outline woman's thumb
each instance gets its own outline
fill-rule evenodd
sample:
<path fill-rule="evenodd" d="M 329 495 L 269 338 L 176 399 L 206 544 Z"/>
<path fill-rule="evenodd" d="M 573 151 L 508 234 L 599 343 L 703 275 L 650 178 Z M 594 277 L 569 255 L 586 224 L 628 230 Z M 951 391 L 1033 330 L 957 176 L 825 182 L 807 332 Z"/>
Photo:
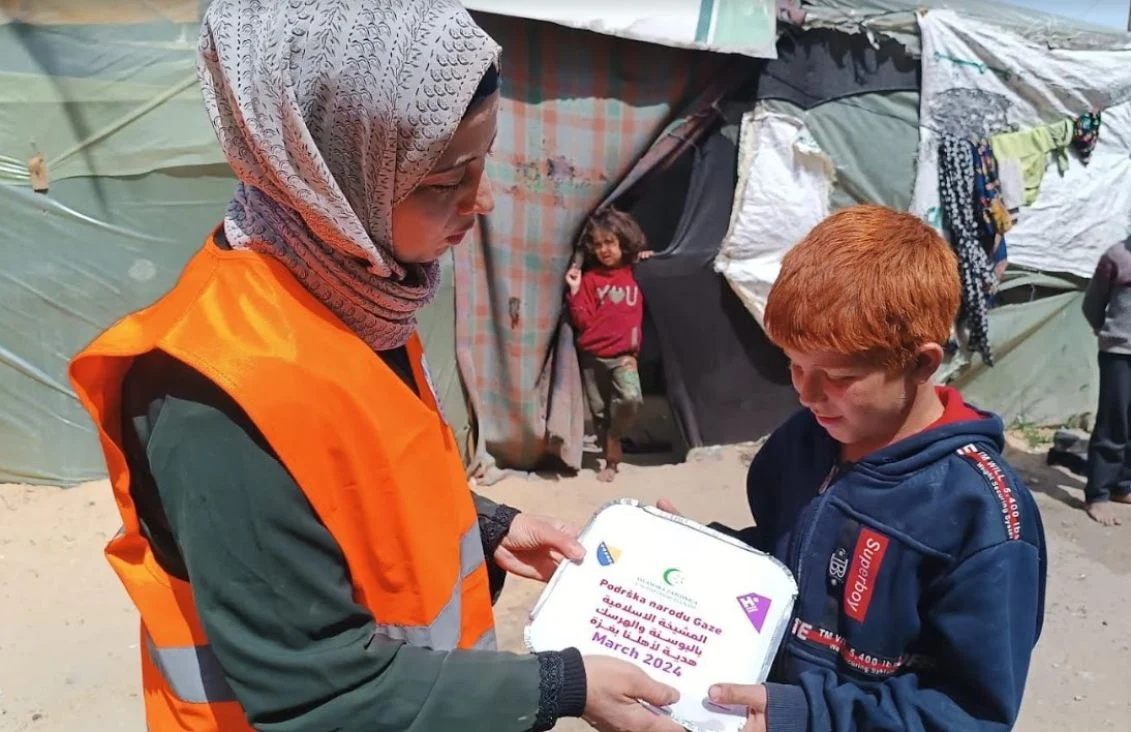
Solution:
<path fill-rule="evenodd" d="M 567 527 L 547 524 L 543 527 L 542 538 L 543 542 L 557 549 L 562 555 L 571 560 L 578 561 L 584 559 L 586 553 L 585 549 L 577 539 L 577 532 Z"/>

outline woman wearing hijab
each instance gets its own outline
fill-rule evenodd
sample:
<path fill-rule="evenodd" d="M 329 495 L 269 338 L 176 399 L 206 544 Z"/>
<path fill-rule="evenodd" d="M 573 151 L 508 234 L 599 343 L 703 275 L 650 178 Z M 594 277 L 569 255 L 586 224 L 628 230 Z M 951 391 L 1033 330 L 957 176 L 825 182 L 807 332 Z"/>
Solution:
<path fill-rule="evenodd" d="M 601 730 L 679 730 L 635 701 L 670 704 L 676 693 L 628 664 L 611 658 L 582 658 L 576 650 L 523 656 L 496 651 L 491 604 L 504 571 L 545 581 L 562 557 L 579 558 L 583 550 L 565 526 L 472 496 L 451 431 L 438 410 L 415 330 L 417 312 L 436 292 L 439 257 L 494 205 L 483 165 L 496 131 L 499 49 L 454 0 L 214 0 L 203 22 L 198 64 L 207 110 L 239 185 L 226 216 L 165 297 L 118 322 L 73 359 L 70 378 L 97 426 L 124 526 L 106 552 L 141 616 L 140 648 L 147 727 L 152 732 L 171 730 L 541 730 L 568 716 L 583 716 Z"/>

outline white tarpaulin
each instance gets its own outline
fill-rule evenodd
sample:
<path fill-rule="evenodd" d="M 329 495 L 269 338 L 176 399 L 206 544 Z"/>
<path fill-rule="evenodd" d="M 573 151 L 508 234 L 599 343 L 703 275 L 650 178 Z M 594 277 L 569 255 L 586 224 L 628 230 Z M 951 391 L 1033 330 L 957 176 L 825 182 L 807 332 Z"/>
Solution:
<path fill-rule="evenodd" d="M 738 162 L 738 180 L 729 229 L 715 261 L 715 269 L 724 276 L 761 326 L 767 295 L 778 274 L 784 254 L 829 213 L 829 199 L 835 172 L 834 164 L 815 142 L 803 121 L 796 117 L 757 110 L 745 114 L 742 121 Z"/>
<path fill-rule="evenodd" d="M 1007 234 L 1009 261 L 1020 266 L 1090 277 L 1101 253 L 1131 234 L 1131 67 L 1131 43 L 1114 44 L 1110 50 L 1074 50 L 1051 48 L 1009 31 L 944 10 L 933 10 L 919 15 L 922 47 L 922 70 L 919 159 L 911 210 L 940 228 L 942 218 L 939 204 L 937 155 L 940 132 L 964 138 L 988 138 L 1004 132 L 1021 131 L 1058 122 L 1098 108 L 1103 113 L 1099 141 L 1086 167 L 1071 151 L 1063 177 L 1050 159 L 1034 204 L 1021 209 L 1018 224 Z"/>
<path fill-rule="evenodd" d="M 463 0 L 463 5 L 472 10 L 544 21 L 599 33 L 678 47 L 702 49 L 725 53 L 734 53 L 757 58 L 776 58 L 777 0 L 666 0 L 662 3 L 651 0 L 620 0 L 614 3 L 603 0 L 573 0 L 569 2 L 518 0 Z"/>

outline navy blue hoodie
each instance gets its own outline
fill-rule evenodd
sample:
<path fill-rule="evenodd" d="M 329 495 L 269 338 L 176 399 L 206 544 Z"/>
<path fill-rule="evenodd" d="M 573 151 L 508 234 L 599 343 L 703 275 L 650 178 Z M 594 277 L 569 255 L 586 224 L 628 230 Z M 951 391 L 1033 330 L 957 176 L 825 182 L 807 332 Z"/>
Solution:
<path fill-rule="evenodd" d="M 839 464 L 839 446 L 807 411 L 801 411 L 773 433 L 748 470 L 748 496 L 757 527 L 731 533 L 788 564 L 800 584 L 793 620 L 767 685 L 767 732 L 852 732 L 858 730 L 964 732 L 1010 730 L 1016 722 L 1032 653 L 1042 628 L 1047 561 L 1042 519 L 1029 491 L 1002 458 L 1003 424 L 997 416 L 939 425 L 850 464 Z"/>

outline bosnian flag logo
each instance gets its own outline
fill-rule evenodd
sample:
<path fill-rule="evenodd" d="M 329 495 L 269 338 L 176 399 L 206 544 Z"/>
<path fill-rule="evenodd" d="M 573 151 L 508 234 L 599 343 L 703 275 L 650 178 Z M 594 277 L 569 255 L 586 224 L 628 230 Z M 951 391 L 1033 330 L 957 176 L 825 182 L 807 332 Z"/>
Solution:
<path fill-rule="evenodd" d="M 601 542 L 598 547 L 596 554 L 598 562 L 602 566 L 609 566 L 615 563 L 621 557 L 621 550 L 609 545 L 605 542 Z"/>

